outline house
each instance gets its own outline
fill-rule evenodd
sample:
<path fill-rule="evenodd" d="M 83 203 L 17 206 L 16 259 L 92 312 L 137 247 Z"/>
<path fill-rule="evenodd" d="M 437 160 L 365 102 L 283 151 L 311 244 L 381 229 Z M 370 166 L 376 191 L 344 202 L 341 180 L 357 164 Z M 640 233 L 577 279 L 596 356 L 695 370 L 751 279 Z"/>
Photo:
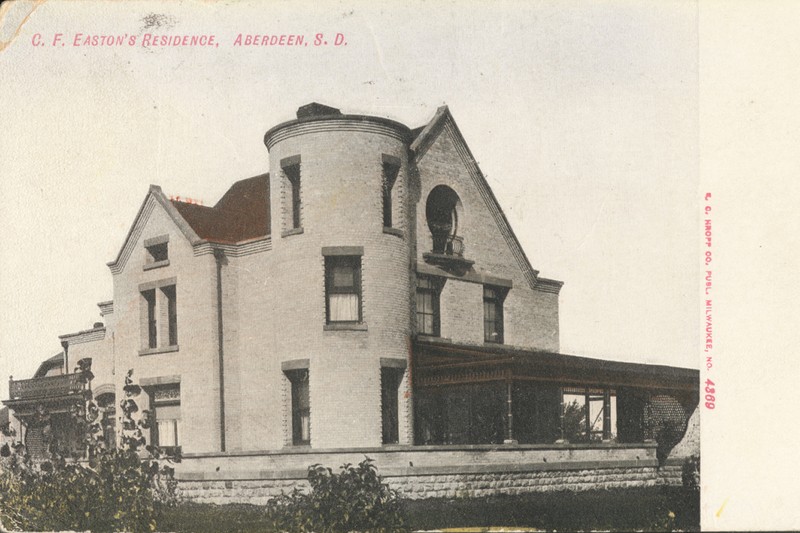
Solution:
<path fill-rule="evenodd" d="M 143 406 L 154 416 L 149 443 L 181 451 L 183 459 L 178 475 L 186 493 L 195 498 L 263 499 L 302 480 L 309 463 L 340 464 L 370 455 L 393 483 L 410 494 L 446 495 L 463 490 L 506 490 L 475 485 L 486 476 L 514 473 L 520 481 L 508 489 L 540 490 L 549 475 L 560 479 L 547 487 L 568 486 L 576 471 L 587 473 L 586 487 L 612 486 L 616 483 L 654 483 L 664 478 L 670 448 L 696 431 L 699 374 L 691 369 L 607 361 L 560 353 L 558 306 L 562 282 L 539 275 L 521 247 L 447 107 L 440 108 L 426 125 L 413 129 L 387 118 L 346 114 L 315 102 L 298 109 L 296 119 L 272 127 L 263 138 L 271 160 L 268 173 L 236 182 L 212 208 L 165 195 L 159 186 L 151 186 L 116 258 L 108 264 L 113 278 L 113 300 L 98 304 L 103 321 L 88 330 L 59 337 L 64 352 L 46 362 L 31 380 L 11 381 L 8 405 L 24 426 L 28 449 L 40 451 L 53 440 L 71 439 L 63 420 L 82 389 L 71 372 L 77 361 L 90 357 L 95 378 L 91 384 L 111 439 L 127 370 L 147 393 Z"/>

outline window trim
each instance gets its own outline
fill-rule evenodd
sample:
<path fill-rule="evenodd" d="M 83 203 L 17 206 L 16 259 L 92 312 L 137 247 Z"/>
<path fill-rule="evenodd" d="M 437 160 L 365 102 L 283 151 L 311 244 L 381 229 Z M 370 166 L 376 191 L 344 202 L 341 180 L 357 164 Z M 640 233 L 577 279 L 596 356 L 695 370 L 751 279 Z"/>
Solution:
<path fill-rule="evenodd" d="M 140 328 L 145 328 L 140 335 L 142 347 L 139 351 L 139 355 L 149 355 L 168 352 L 178 351 L 177 285 L 175 277 L 139 284 L 140 304 L 142 306 Z M 152 295 L 152 299 L 147 296 Z"/>
<path fill-rule="evenodd" d="M 142 242 L 145 249 L 145 263 L 142 268 L 146 271 L 170 265 L 169 258 L 169 235 L 167 234 L 146 239 Z M 156 260 L 157 254 L 155 254 L 153 248 L 164 246 L 164 258 Z"/>
<path fill-rule="evenodd" d="M 150 444 L 157 447 L 164 452 L 168 454 L 179 454 L 181 449 L 181 435 L 180 424 L 181 418 L 180 413 L 181 401 L 180 384 L 166 384 L 148 388 L 148 393 L 150 404 L 151 419 L 150 438 Z M 164 446 L 160 442 L 160 437 L 158 427 L 158 412 L 160 408 L 169 407 L 173 407 L 178 406 L 179 417 L 164 420 L 172 420 L 174 424 L 175 439 L 176 441 L 175 445 Z M 156 399 L 156 391 L 171 388 L 176 389 L 178 393 L 177 398 L 164 399 L 160 400 Z"/>
<path fill-rule="evenodd" d="M 325 261 L 326 293 L 326 325 L 347 324 L 361 324 L 363 320 L 362 297 L 362 279 L 361 256 L 345 256 L 326 256 Z M 357 320 L 333 320 L 331 317 L 331 296 L 336 294 L 349 295 L 356 295 L 358 300 L 358 315 Z M 353 285 L 346 287 L 336 287 L 334 284 L 333 273 L 335 267 L 347 267 L 352 269 L 353 281 Z"/>
<path fill-rule="evenodd" d="M 363 271 L 363 247 L 347 246 L 323 247 L 322 252 L 324 259 L 324 267 L 325 330 L 354 329 L 364 329 L 363 296 L 363 281 L 362 277 Z M 358 319 L 354 321 L 336 320 L 331 320 L 330 298 L 331 294 L 355 294 L 358 298 Z M 351 290 L 345 289 L 338 289 L 333 286 L 333 268 L 338 263 L 351 264 L 355 271 L 353 275 L 354 284 Z"/>

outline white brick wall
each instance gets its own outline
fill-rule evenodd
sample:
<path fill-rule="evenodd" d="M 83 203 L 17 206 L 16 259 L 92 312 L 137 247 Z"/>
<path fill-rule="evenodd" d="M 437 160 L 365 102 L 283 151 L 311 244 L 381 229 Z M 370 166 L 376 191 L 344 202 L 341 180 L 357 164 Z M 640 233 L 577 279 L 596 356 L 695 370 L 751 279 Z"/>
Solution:
<path fill-rule="evenodd" d="M 418 175 L 409 166 L 407 145 L 398 138 L 402 131 L 389 125 L 342 120 L 339 128 L 284 136 L 270 149 L 272 247 L 252 254 L 226 257 L 222 269 L 224 348 L 225 439 L 227 451 L 281 449 L 291 442 L 290 389 L 280 363 L 297 359 L 309 359 L 312 448 L 381 446 L 380 358 L 408 359 L 414 318 L 414 259 L 421 261 L 431 242 L 424 214 L 427 195 L 436 184 L 449 184 L 459 195 L 464 206 L 458 233 L 464 237 L 468 257 L 482 273 L 512 280 L 514 285 L 505 302 L 505 344 L 552 350 L 558 349 L 557 295 L 531 290 L 446 129 L 420 162 Z M 115 381 L 120 392 L 126 369 L 134 367 L 136 379 L 181 376 L 182 442 L 185 454 L 220 450 L 220 390 L 218 360 L 216 263 L 213 254 L 198 255 L 165 210 L 151 198 L 144 211 L 146 222 L 141 232 L 134 232 L 133 252 L 122 270 L 114 276 L 114 333 L 104 346 L 109 346 L 114 361 L 97 374 L 100 381 Z M 325 288 L 323 247 L 361 246 L 363 320 L 366 331 L 325 331 Z M 142 355 L 141 284 L 175 277 L 178 306 L 178 351 Z M 442 335 L 456 342 L 483 344 L 482 285 L 449 279 L 441 297 Z M 284 237 L 291 195 L 279 165 L 281 158 L 301 155 L 302 233 Z M 383 153 L 399 159 L 402 164 L 393 189 L 393 225 L 403 236 L 383 232 L 381 183 Z M 400 443 L 413 442 L 413 402 L 408 371 L 399 392 Z M 169 266 L 143 271 L 145 259 L 144 239 L 169 235 Z"/>

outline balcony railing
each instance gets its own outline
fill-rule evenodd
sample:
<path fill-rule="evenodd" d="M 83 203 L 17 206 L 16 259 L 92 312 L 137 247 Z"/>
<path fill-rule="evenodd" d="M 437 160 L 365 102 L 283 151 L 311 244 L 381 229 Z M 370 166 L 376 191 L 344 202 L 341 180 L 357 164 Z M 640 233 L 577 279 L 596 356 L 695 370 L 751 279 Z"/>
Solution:
<path fill-rule="evenodd" d="M 68 374 L 53 376 L 36 378 L 24 380 L 9 380 L 9 395 L 11 400 L 18 400 L 48 398 L 64 396 L 81 393 L 83 389 L 83 385 L 80 379 L 80 374 Z"/>
<path fill-rule="evenodd" d="M 427 263 L 438 266 L 452 272 L 463 273 L 467 271 L 474 263 L 464 257 L 465 253 L 465 247 L 463 237 L 452 235 L 432 235 L 432 251 L 423 254 L 423 258 Z"/>
<path fill-rule="evenodd" d="M 453 235 L 449 235 L 441 238 L 433 237 L 433 253 L 441 254 L 463 258 L 464 256 L 465 249 L 463 237 Z"/>

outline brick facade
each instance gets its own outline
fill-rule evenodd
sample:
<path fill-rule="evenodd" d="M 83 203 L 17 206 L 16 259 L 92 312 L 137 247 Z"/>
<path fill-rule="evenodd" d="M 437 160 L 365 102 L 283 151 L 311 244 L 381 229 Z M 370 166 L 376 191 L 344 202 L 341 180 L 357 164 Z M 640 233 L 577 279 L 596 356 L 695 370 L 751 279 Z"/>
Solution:
<path fill-rule="evenodd" d="M 227 451 L 281 449 L 291 441 L 291 386 L 280 364 L 299 359 L 309 360 L 311 447 L 327 448 L 381 445 L 380 358 L 407 361 L 415 328 L 415 265 L 432 246 L 424 204 L 433 186 L 447 183 L 462 199 L 460 226 L 475 273 L 509 279 L 513 285 L 505 301 L 506 343 L 534 349 L 558 349 L 557 293 L 532 289 L 495 219 L 501 211 L 476 181 L 457 146 L 460 141 L 450 127 L 442 127 L 422 158 L 413 159 L 408 145 L 412 134 L 406 126 L 383 119 L 339 115 L 292 121 L 272 129 L 265 138 L 270 154 L 271 197 L 269 245 L 242 254 L 240 244 L 217 246 L 217 255 L 173 210 L 160 189 L 152 189 L 116 262 L 110 264 L 114 278 L 113 326 L 93 360 L 98 380 L 121 386 L 126 370 L 133 367 L 137 380 L 180 376 L 181 445 L 185 454 L 222 451 L 222 416 L 224 411 L 224 446 Z M 360 248 L 362 323 L 354 327 L 326 327 L 324 248 L 353 247 Z M 449 278 L 441 292 L 441 335 L 456 342 L 483 344 L 482 284 Z M 163 283 L 175 284 L 179 333 L 177 347 L 147 348 L 147 309 L 142 290 Z M 407 369 L 398 394 L 399 443 L 413 443 L 413 396 Z M 400 164 L 392 189 L 392 228 L 383 227 L 382 166 L 387 159 Z M 146 244 L 154 239 L 168 242 L 169 264 L 149 269 Z M 300 177 L 300 228 L 293 228 L 292 187 L 285 166 L 291 164 Z M 167 336 L 164 297 L 157 289 L 159 340 Z M 218 313 L 218 277 L 223 312 Z M 222 357 L 220 353 L 220 317 L 222 325 Z"/>

